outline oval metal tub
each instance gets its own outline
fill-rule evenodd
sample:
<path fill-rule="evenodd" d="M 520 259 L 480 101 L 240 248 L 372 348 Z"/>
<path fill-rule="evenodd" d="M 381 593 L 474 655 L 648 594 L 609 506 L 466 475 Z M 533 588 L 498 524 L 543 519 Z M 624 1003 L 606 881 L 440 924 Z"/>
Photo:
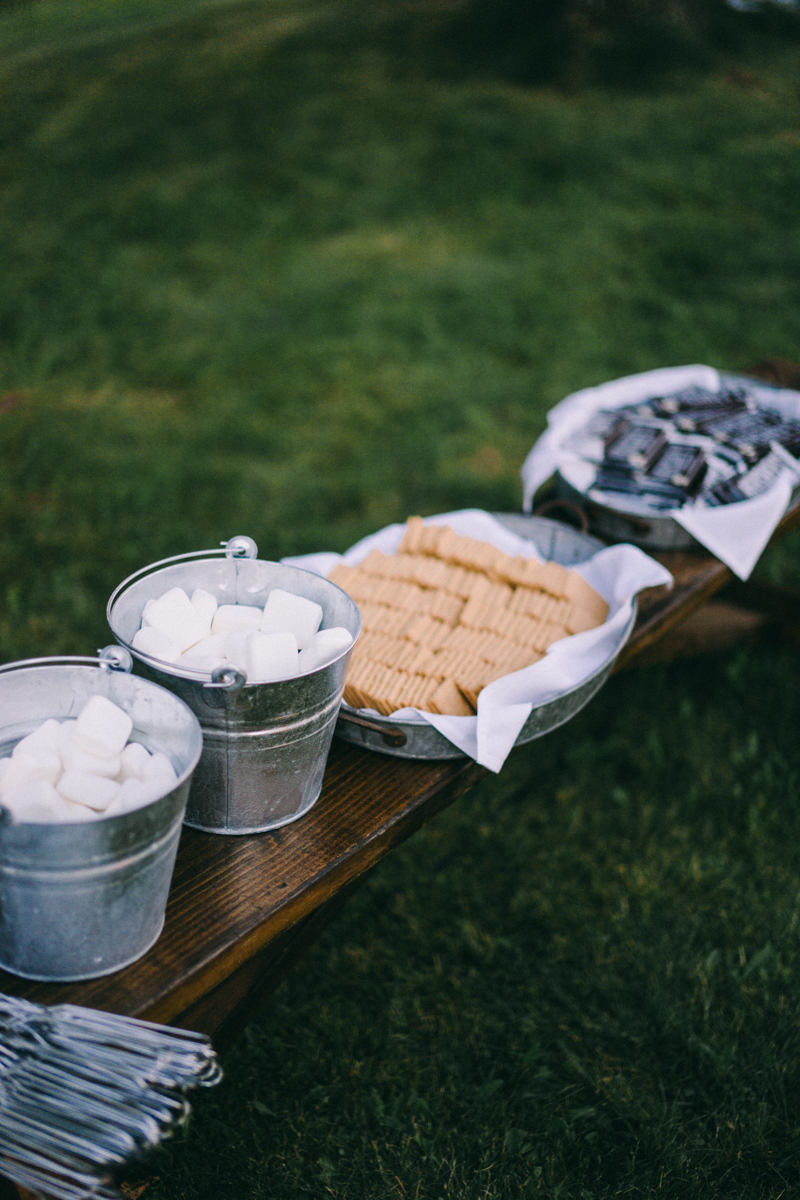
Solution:
<path fill-rule="evenodd" d="M 681 524 L 665 513 L 636 500 L 628 501 L 622 493 L 611 502 L 603 502 L 578 489 L 557 470 L 554 475 L 556 495 L 561 499 L 580 508 L 585 512 L 591 530 L 609 542 L 629 542 L 647 550 L 686 550 L 699 548 L 700 544 Z M 762 380 L 740 374 L 720 372 L 721 385 L 754 384 L 766 391 L 775 386 Z M 800 485 L 794 487 L 790 506 L 795 507 L 800 500 Z"/>
<path fill-rule="evenodd" d="M 404 758 L 428 760 L 464 759 L 464 753 L 422 718 L 401 720 L 363 714 L 343 704 L 336 730 L 338 737 L 381 753 Z M 518 514 L 493 514 L 497 520 L 512 532 L 532 543 L 542 558 L 570 566 L 585 561 L 604 547 L 604 542 L 550 519 Z M 612 669 L 617 656 L 632 631 L 636 616 L 636 605 L 634 601 L 633 612 L 616 653 L 586 680 L 563 694 L 533 709 L 514 745 L 522 745 L 556 729 L 581 710 L 602 686 Z"/>

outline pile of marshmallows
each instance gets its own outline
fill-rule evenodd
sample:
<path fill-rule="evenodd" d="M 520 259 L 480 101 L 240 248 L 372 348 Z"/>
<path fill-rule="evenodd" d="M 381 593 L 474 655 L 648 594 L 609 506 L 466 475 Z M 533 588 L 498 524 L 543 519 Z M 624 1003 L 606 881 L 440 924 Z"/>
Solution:
<path fill-rule="evenodd" d="M 219 604 L 212 594 L 198 587 L 190 598 L 182 588 L 174 587 L 156 600 L 149 600 L 143 609 L 141 626 L 131 642 L 134 649 L 153 658 L 197 671 L 210 673 L 220 666 L 233 665 L 252 683 L 275 682 L 312 672 L 332 661 L 349 648 L 353 640 L 348 631 L 341 627 L 319 630 L 323 615 L 321 605 L 275 587 L 270 593 L 264 608 L 239 604 Z"/>
<path fill-rule="evenodd" d="M 77 719 L 61 721 L 49 719 L 15 745 L 11 757 L 0 759 L 0 803 L 19 822 L 64 823 L 118 816 L 167 795 L 177 783 L 177 775 L 168 757 L 162 752 L 151 753 L 139 742 L 127 742 L 132 730 L 132 719 L 114 703 L 97 694 L 86 703 Z"/>

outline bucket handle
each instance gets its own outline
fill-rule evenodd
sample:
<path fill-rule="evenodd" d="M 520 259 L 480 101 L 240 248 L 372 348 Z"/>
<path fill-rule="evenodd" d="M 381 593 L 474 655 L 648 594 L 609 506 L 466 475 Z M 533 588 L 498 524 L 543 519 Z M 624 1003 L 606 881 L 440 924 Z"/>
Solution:
<path fill-rule="evenodd" d="M 98 651 L 98 657 L 80 656 L 52 656 L 29 659 L 3 665 L 0 665 L 0 674 L 11 672 L 26 667 L 78 664 L 97 666 L 103 670 L 109 670 L 122 673 L 128 673 L 132 671 L 133 661 L 132 657 L 125 647 L 117 645 L 110 645 Z"/>
<path fill-rule="evenodd" d="M 121 593 L 136 580 L 162 567 L 179 562 L 216 556 L 223 556 L 238 559 L 256 559 L 258 554 L 258 547 L 254 540 L 245 535 L 238 535 L 225 542 L 221 542 L 219 548 L 195 551 L 169 557 L 141 568 L 129 576 L 119 584 L 110 597 L 107 606 L 107 617 L 110 623 L 111 612 L 115 602 Z"/>
<path fill-rule="evenodd" d="M 203 684 L 204 689 L 223 690 L 229 692 L 238 691 L 243 687 L 246 681 L 242 672 L 233 664 L 216 667 L 212 673 L 212 680 Z"/>

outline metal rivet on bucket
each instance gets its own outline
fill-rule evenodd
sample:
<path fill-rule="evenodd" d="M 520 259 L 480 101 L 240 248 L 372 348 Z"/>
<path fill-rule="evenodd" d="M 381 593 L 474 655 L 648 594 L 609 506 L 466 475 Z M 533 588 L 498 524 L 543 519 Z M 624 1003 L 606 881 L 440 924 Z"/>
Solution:
<path fill-rule="evenodd" d="M 133 660 L 124 648 L 112 646 L 100 651 L 99 658 L 70 657 L 31 659 L 0 667 L 0 757 L 48 718 L 73 719 L 93 695 L 103 695 L 128 713 L 134 723 L 131 739 L 169 756 L 178 776 L 178 784 L 164 797 L 142 808 L 119 816 L 68 824 L 13 823 L 5 809 L 0 824 L 0 967 L 28 978 L 51 981 L 89 979 L 118 969 L 142 956 L 160 935 L 192 773 L 200 756 L 202 740 L 199 724 L 188 707 L 168 691 L 130 673 Z"/>
<path fill-rule="evenodd" d="M 157 682 L 178 694 L 198 717 L 203 733 L 203 753 L 195 774 L 186 814 L 186 823 L 208 831 L 230 834 L 256 833 L 279 827 L 302 816 L 317 800 L 341 701 L 352 647 L 331 663 L 306 675 L 278 682 L 249 684 L 234 667 L 223 666 L 212 674 L 164 663 L 132 648 L 145 603 L 178 586 L 190 595 L 197 586 L 215 595 L 219 603 L 263 606 L 275 586 L 317 602 L 323 609 L 322 628 L 345 627 L 356 640 L 362 626 L 357 606 L 345 592 L 319 575 L 290 565 L 258 560 L 256 543 L 243 535 L 221 544 L 221 548 L 176 556 L 140 569 L 118 586 L 108 602 L 107 615 L 112 632 L 122 646 L 131 651 Z"/>

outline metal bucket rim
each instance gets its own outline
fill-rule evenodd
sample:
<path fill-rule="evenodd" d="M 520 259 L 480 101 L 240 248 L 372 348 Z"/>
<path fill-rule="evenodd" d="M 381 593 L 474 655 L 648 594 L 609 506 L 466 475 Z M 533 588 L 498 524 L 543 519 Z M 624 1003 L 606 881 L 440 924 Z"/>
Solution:
<path fill-rule="evenodd" d="M 225 550 L 193 552 L 164 559 L 139 569 L 117 586 L 108 601 L 106 611 L 108 625 L 117 642 L 141 662 L 162 672 L 191 682 L 204 684 L 211 681 L 211 672 L 184 667 L 178 668 L 177 664 L 158 659 L 136 649 L 118 633 L 112 620 L 113 607 L 130 585 L 158 572 L 162 568 L 177 562 L 196 559 L 199 563 L 213 561 L 208 555 L 226 556 Z M 338 662 L 347 654 L 351 653 L 362 632 L 361 614 L 357 604 L 347 592 L 325 576 L 298 566 L 277 561 L 254 558 L 244 559 L 238 558 L 234 561 L 245 561 L 271 566 L 287 567 L 320 579 L 346 597 L 354 606 L 358 619 L 358 629 L 350 645 L 335 658 L 314 669 L 288 678 L 291 679 L 310 678 Z M 245 682 L 244 687 L 268 687 L 287 682 L 287 679 L 265 682 Z"/>

